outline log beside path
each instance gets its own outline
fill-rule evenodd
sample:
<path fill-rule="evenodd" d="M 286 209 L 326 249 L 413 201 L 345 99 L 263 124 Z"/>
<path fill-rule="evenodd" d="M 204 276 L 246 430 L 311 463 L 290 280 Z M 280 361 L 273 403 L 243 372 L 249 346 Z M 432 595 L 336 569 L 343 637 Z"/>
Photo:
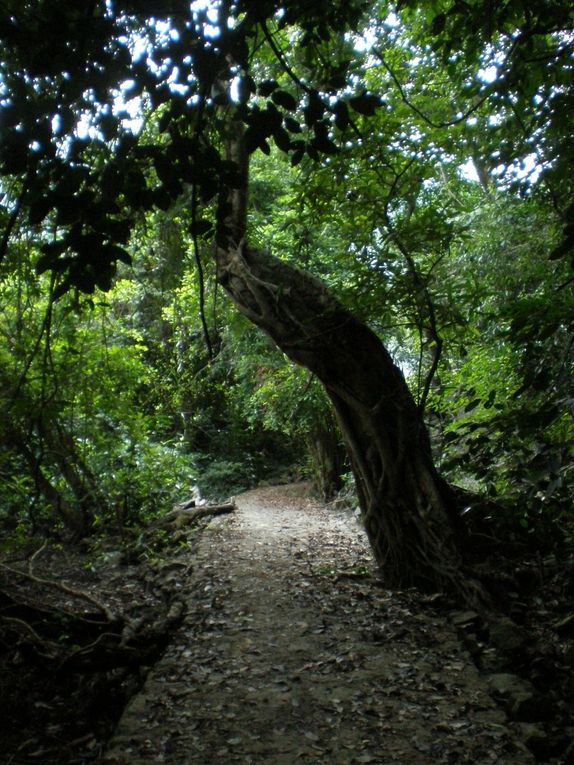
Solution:
<path fill-rule="evenodd" d="M 155 521 L 151 525 L 152 528 L 160 528 L 172 525 L 176 528 L 191 524 L 201 518 L 226 514 L 233 512 L 235 509 L 235 503 L 231 501 L 227 503 L 211 505 L 196 506 L 195 501 L 191 501 L 182 505 L 175 506 L 173 510 Z"/>

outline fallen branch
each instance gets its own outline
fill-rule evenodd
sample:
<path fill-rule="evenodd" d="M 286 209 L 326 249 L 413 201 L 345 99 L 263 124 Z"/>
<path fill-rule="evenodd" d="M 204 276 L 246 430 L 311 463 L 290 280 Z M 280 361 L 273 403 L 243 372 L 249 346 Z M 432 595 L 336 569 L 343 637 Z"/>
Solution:
<path fill-rule="evenodd" d="M 176 510 L 186 510 L 197 507 L 196 506 L 196 500 L 192 499 L 189 500 L 179 504 L 174 505 L 173 509 Z"/>
<path fill-rule="evenodd" d="M 201 517 L 213 516 L 230 513 L 235 510 L 235 502 L 215 505 L 208 505 L 197 508 L 193 507 L 189 508 L 182 507 L 178 507 L 153 523 L 150 528 L 163 528 L 172 525 L 177 528 L 192 524 Z"/>

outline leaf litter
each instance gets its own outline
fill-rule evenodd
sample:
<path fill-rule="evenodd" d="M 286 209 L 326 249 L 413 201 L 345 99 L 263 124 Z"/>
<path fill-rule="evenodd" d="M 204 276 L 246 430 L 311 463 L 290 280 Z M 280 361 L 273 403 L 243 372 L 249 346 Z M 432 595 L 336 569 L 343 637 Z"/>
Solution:
<path fill-rule="evenodd" d="M 308 497 L 306 484 L 260 488 L 237 497 L 235 516 L 214 519 L 201 538 L 193 573 L 181 584 L 188 611 L 161 660 L 151 669 L 144 687 L 126 709 L 102 762 L 106 765 L 143 765 L 149 763 L 219 765 L 297 765 L 306 763 L 336 765 L 410 763 L 414 765 L 462 763 L 520 765 L 534 761 L 488 693 L 487 685 L 461 644 L 454 627 L 421 596 L 413 592 L 390 592 L 379 577 L 364 534 L 352 512 L 328 508 Z"/>

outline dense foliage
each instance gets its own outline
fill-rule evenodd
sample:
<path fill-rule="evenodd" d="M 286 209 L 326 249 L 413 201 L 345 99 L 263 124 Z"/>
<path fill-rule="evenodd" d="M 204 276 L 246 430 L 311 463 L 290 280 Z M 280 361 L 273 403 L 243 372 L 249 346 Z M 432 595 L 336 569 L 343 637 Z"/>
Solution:
<path fill-rule="evenodd" d="M 177 2 L 125 2 L 6 4 L 0 75 L 2 126 L 1 346 L 0 507 L 4 524 L 22 534 L 63 526 L 77 536 L 99 526 L 117 527 L 162 510 L 196 490 L 213 497 L 230 494 L 292 464 L 309 471 L 327 496 L 339 488 L 346 466 L 333 416 L 315 378 L 293 365 L 224 302 L 210 258 L 215 222 L 215 199 L 221 186 L 237 184 L 234 168 L 221 155 L 226 129 L 221 110 L 239 106 L 252 159 L 249 223 L 251 241 L 320 276 L 352 311 L 377 331 L 400 365 L 431 430 L 437 462 L 450 481 L 496 501 L 497 518 L 515 535 L 521 529 L 549 543 L 572 536 L 572 386 L 574 303 L 572 292 L 572 86 L 574 19 L 568 3 L 453 1 L 381 3 L 214 3 L 211 7 Z"/>

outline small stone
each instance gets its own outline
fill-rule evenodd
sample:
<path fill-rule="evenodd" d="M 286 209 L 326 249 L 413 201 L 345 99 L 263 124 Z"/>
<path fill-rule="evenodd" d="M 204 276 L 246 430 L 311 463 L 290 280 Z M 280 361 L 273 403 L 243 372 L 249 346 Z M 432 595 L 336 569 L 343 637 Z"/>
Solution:
<path fill-rule="evenodd" d="M 566 665 L 570 667 L 574 667 L 574 645 L 570 645 L 565 651 L 563 658 Z"/>
<path fill-rule="evenodd" d="M 501 701 L 509 714 L 515 719 L 526 719 L 531 715 L 534 710 L 534 705 L 535 691 L 534 687 L 530 682 L 510 673 L 499 673 L 489 675 L 487 679 L 488 684 L 491 691 L 496 698 Z"/>
<path fill-rule="evenodd" d="M 574 741 L 568 747 L 564 755 L 564 759 L 563 761 L 564 765 L 574 765 Z"/>
<path fill-rule="evenodd" d="M 483 671 L 490 674 L 502 673 L 509 669 L 509 659 L 501 652 L 494 648 L 488 648 L 483 650 L 479 657 L 480 665 Z"/>
<path fill-rule="evenodd" d="M 518 729 L 525 744 L 537 758 L 546 758 L 549 754 L 548 750 L 549 744 L 546 732 L 539 726 L 532 723 L 523 722 L 518 724 Z"/>
<path fill-rule="evenodd" d="M 473 611 L 454 611 L 456 612 L 451 612 L 450 617 L 452 624 L 459 629 L 467 629 L 475 626 L 479 619 L 479 615 Z"/>
<path fill-rule="evenodd" d="M 467 633 L 463 634 L 463 641 L 464 645 L 471 655 L 476 662 L 480 661 L 483 650 L 483 645 L 478 639 L 476 635 L 472 631 Z M 494 672 L 498 670 L 496 669 L 497 668 L 488 671 Z"/>
<path fill-rule="evenodd" d="M 563 635 L 574 635 L 574 612 L 553 624 L 554 629 L 559 633 Z"/>
<path fill-rule="evenodd" d="M 526 632 L 518 626 L 508 617 L 501 617 L 489 625 L 489 637 L 491 645 L 505 652 L 515 652 L 523 649 L 528 640 Z"/>

